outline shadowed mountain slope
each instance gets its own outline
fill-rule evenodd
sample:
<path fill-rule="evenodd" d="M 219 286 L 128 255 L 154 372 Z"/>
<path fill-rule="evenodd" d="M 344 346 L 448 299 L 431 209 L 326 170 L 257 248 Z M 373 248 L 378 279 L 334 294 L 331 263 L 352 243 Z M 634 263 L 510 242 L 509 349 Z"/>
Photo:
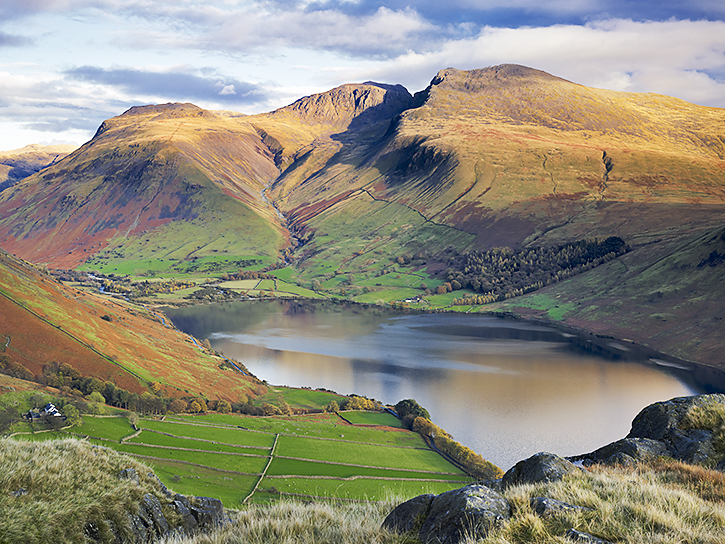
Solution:
<path fill-rule="evenodd" d="M 12 186 L 27 177 L 53 164 L 66 156 L 76 149 L 76 146 L 68 145 L 58 145 L 46 146 L 34 144 L 20 149 L 8 151 L 0 151 L 0 191 Z"/>

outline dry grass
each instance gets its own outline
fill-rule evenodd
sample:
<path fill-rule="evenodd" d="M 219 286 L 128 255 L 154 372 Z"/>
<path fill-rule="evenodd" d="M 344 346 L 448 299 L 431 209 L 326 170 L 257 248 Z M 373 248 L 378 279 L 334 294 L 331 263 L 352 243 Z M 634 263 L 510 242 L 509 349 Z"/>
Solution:
<path fill-rule="evenodd" d="M 506 494 L 513 506 L 515 516 L 496 533 L 483 542 L 499 544 L 521 542 L 542 544 L 567 542 L 562 538 L 567 529 L 573 528 L 613 542 L 625 542 L 633 544 L 686 543 L 718 544 L 725 541 L 725 499 L 723 489 L 725 476 L 716 472 L 671 461 L 660 460 L 650 465 L 642 465 L 632 468 L 596 468 L 555 484 L 521 486 L 508 490 Z M 585 512 L 567 512 L 544 518 L 534 515 L 529 505 L 530 498 L 538 496 L 550 497 L 572 504 L 593 509 Z"/>
<path fill-rule="evenodd" d="M 25 442 L 12 439 L 0 439 L 0 542 L 29 544 L 54 542 L 81 543 L 89 541 L 84 534 L 84 529 L 90 522 L 99 528 L 101 541 L 110 542 L 114 540 L 106 520 L 112 521 L 122 534 L 128 534 L 128 512 L 135 512 L 142 497 L 148 492 L 161 497 L 159 487 L 154 477 L 149 476 L 149 468 L 129 457 L 108 449 L 94 446 L 86 441 L 71 439 L 40 442 Z M 128 479 L 119 479 L 118 475 L 125 468 L 135 468 L 140 480 L 140 486 Z"/>
<path fill-rule="evenodd" d="M 390 501 L 383 503 L 341 503 L 319 502 L 309 503 L 282 501 L 269 505 L 254 505 L 239 512 L 234 516 L 235 523 L 208 535 L 199 535 L 189 538 L 176 537 L 166 540 L 161 544 L 238 544 L 351 544 L 355 543 L 378 544 L 402 544 L 416 541 L 407 537 L 394 534 L 381 529 L 381 522 L 399 501 Z"/>

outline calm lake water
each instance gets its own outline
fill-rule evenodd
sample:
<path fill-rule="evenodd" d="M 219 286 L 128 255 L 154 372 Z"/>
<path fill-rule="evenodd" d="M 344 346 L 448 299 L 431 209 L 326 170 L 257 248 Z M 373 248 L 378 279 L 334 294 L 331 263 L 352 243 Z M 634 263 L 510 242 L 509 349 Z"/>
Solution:
<path fill-rule="evenodd" d="M 586 453 L 627 435 L 633 417 L 649 403 L 702 392 L 662 369 L 644 363 L 618 361 L 583 353 L 571 346 L 571 335 L 550 327 L 478 315 L 436 314 L 398 314 L 352 306 L 274 301 L 207 305 L 166 311 L 176 326 L 200 339 L 209 338 L 214 348 L 244 363 L 251 372 L 272 384 L 330 389 L 345 394 L 356 393 L 391 404 L 406 398 L 414 398 L 430 412 L 433 420 L 460 441 L 505 470 L 518 461 L 543 450 L 564 456 Z"/>

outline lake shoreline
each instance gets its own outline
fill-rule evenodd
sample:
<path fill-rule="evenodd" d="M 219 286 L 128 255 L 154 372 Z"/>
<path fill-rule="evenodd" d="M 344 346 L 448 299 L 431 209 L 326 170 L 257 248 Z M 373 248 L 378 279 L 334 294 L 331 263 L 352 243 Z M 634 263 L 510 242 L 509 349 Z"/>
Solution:
<path fill-rule="evenodd" d="M 433 314 L 442 313 L 460 315 L 474 315 L 495 317 L 530 324 L 549 327 L 561 332 L 563 340 L 571 346 L 572 350 L 608 358 L 615 361 L 634 362 L 669 372 L 707 393 L 725 393 L 725 371 L 702 362 L 687 360 L 659 351 L 629 339 L 603 334 L 540 317 L 518 314 L 510 311 L 494 310 L 483 311 L 472 314 L 465 314 L 445 309 L 428 310 L 419 308 L 406 308 L 382 307 L 373 304 L 341 299 L 321 299 L 299 298 L 291 299 L 275 298 L 279 301 L 289 300 L 314 304 L 329 304 L 382 310 L 394 314 Z M 174 308 L 208 305 L 216 303 L 199 301 L 177 306 Z M 234 300 L 233 302 L 256 302 L 271 300 L 266 298 L 254 299 Z M 155 307 L 161 311 L 172 306 L 163 304 Z"/>

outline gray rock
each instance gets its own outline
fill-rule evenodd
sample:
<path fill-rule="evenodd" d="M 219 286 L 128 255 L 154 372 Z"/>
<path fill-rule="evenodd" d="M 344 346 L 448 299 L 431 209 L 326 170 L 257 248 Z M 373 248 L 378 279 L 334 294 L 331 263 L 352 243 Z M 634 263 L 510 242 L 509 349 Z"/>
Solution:
<path fill-rule="evenodd" d="M 24 488 L 20 488 L 15 491 L 11 492 L 11 496 L 16 497 L 14 498 L 20 497 L 27 494 L 27 492 Z"/>
<path fill-rule="evenodd" d="M 189 501 L 184 497 L 185 501 L 179 500 L 173 500 L 172 506 L 180 517 L 181 521 L 180 529 L 187 534 L 193 534 L 198 528 L 198 524 L 195 517 L 191 514 Z"/>
<path fill-rule="evenodd" d="M 609 541 L 607 541 L 594 536 L 587 533 L 582 532 L 575 529 L 569 529 L 564 536 L 569 539 L 575 542 L 590 544 L 613 544 Z"/>
<path fill-rule="evenodd" d="M 686 413 L 693 407 L 700 406 L 704 407 L 712 403 L 720 403 L 725 404 L 725 394 L 709 394 L 687 397 L 680 397 L 650 405 L 643 409 L 635 418 L 627 438 L 648 438 L 662 442 L 665 446 L 669 455 L 679 460 L 690 463 L 702 463 L 711 459 L 715 453 L 712 430 L 706 429 L 687 429 L 684 421 Z"/>
<path fill-rule="evenodd" d="M 573 505 L 554 499 L 542 497 L 535 497 L 530 500 L 531 509 L 538 515 L 544 517 L 563 512 L 585 512 L 592 511 L 592 509 L 579 506 Z"/>
<path fill-rule="evenodd" d="M 714 468 L 714 469 L 723 472 L 725 472 L 725 458 L 716 464 Z"/>
<path fill-rule="evenodd" d="M 220 500 L 206 497 L 195 497 L 192 502 L 190 511 L 196 520 L 200 529 L 211 529 L 225 522 L 223 505 Z"/>
<path fill-rule="evenodd" d="M 470 536 L 477 538 L 485 538 L 490 530 L 496 526 L 502 521 L 510 517 L 511 509 L 507 500 L 498 493 L 483 485 L 473 484 L 459 489 L 440 494 L 433 499 L 428 515 L 420 529 L 419 536 L 421 541 L 425 544 L 456 544 Z"/>
<path fill-rule="evenodd" d="M 571 461 L 582 461 L 586 466 L 597 463 L 610 464 L 622 464 L 627 465 L 642 460 L 650 460 L 659 456 L 668 454 L 668 450 L 663 442 L 647 438 L 626 438 L 607 445 L 590 453 L 578 456 L 567 458 Z"/>
<path fill-rule="evenodd" d="M 133 481 L 137 484 L 141 483 L 140 482 L 137 472 L 132 468 L 126 468 L 121 471 L 118 475 L 119 479 L 129 479 Z"/>
<path fill-rule="evenodd" d="M 173 498 L 174 494 L 168 489 L 158 477 L 155 473 L 149 472 L 148 474 L 149 478 L 155 480 L 160 488 L 161 492 L 168 498 Z"/>
<path fill-rule="evenodd" d="M 569 461 L 554 454 L 542 452 L 535 455 L 525 460 L 519 462 L 505 473 L 502 480 L 502 488 L 505 489 L 511 486 L 522 484 L 559 481 L 566 475 L 580 470 Z"/>
<path fill-rule="evenodd" d="M 423 494 L 400 504 L 387 516 L 383 522 L 382 527 L 392 532 L 403 534 L 418 532 L 429 513 L 432 502 L 435 497 L 433 494 Z"/>
<path fill-rule="evenodd" d="M 149 533 L 159 536 L 165 535 L 169 530 L 169 525 L 163 513 L 160 502 L 154 495 L 146 494 L 143 498 L 140 505 L 138 516 L 149 531 Z"/>

